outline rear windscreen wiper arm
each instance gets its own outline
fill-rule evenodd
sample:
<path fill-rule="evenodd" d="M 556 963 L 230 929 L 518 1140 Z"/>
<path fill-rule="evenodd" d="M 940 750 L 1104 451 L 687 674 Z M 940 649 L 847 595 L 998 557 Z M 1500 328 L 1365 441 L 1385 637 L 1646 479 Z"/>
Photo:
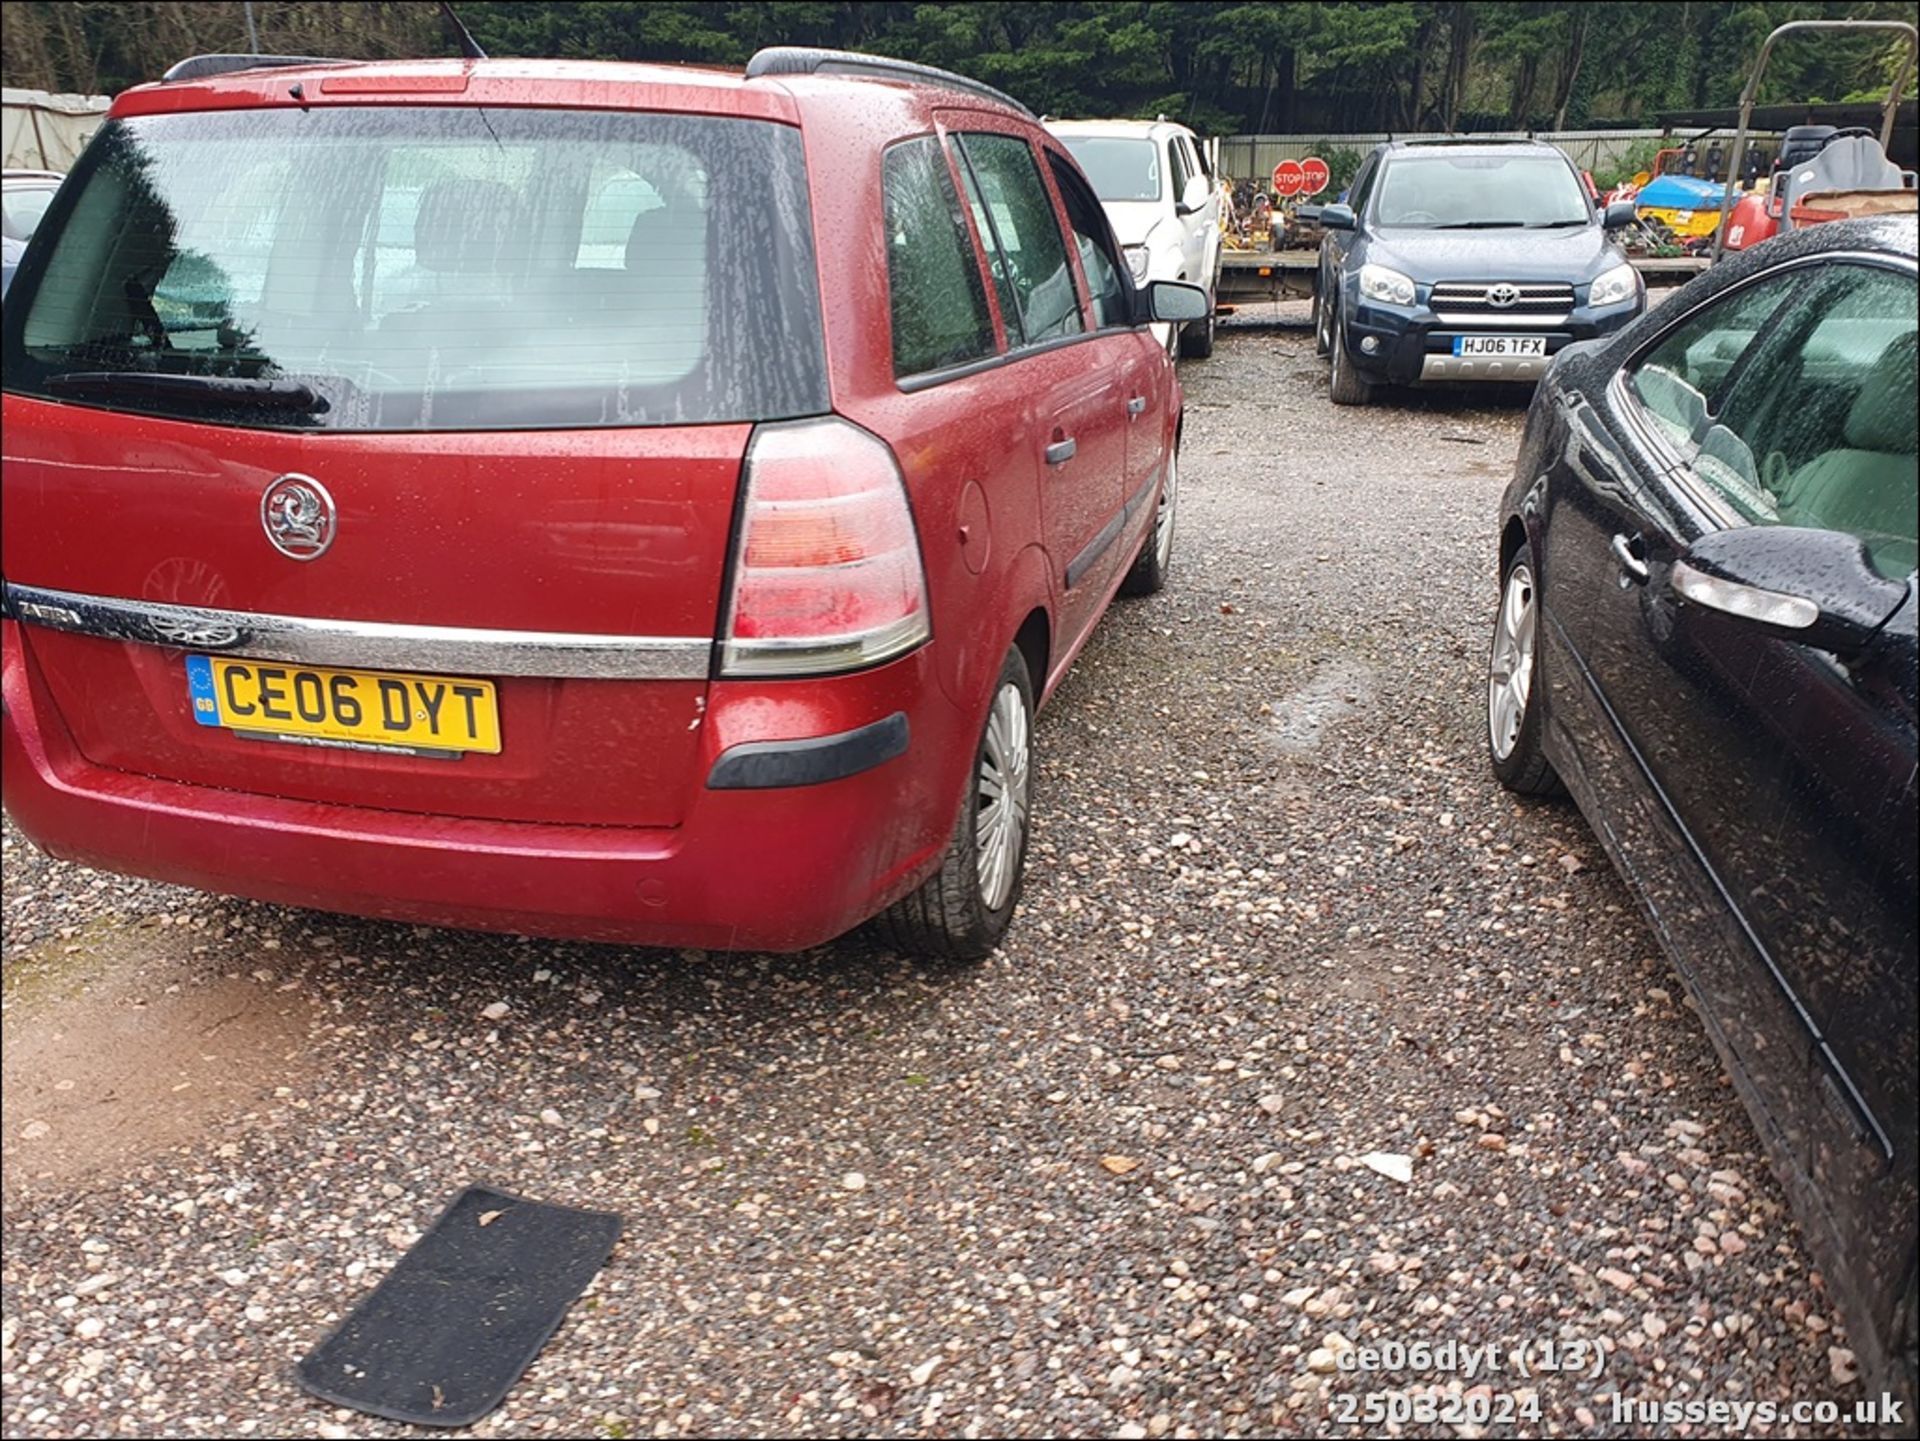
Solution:
<path fill-rule="evenodd" d="M 220 404 L 313 414 L 329 411 L 330 403 L 304 382 L 287 379 L 248 379 L 236 377 L 179 375 L 144 372 L 86 371 L 54 375 L 46 381 L 49 391 L 168 400 L 210 399 Z"/>

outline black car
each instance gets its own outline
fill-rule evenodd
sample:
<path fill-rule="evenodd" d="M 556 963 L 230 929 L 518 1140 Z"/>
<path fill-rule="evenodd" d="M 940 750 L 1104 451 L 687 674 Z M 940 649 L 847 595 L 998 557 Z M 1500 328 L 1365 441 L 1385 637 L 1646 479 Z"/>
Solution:
<path fill-rule="evenodd" d="M 1720 265 L 1615 337 L 1563 349 L 1539 386 L 1501 518 L 1500 593 L 1488 679 L 1488 745 L 1498 778 L 1517 793 L 1572 792 L 1681 974 L 1790 1195 L 1869 1382 L 1914 1393 L 1916 1274 L 1916 708 L 1916 222 L 1911 216 L 1820 225 L 1770 242 Z"/>
<path fill-rule="evenodd" d="M 1348 192 L 1351 201 L 1322 209 L 1323 238 L 1314 301 L 1316 347 L 1330 362 L 1330 395 L 1335 404 L 1363 404 L 1379 383 L 1536 380 L 1565 345 L 1617 331 L 1645 309 L 1645 285 L 1610 236 L 1634 217 L 1630 202 L 1602 210 L 1563 151 L 1539 141 L 1406 140 L 1379 145 L 1362 163 Z"/>

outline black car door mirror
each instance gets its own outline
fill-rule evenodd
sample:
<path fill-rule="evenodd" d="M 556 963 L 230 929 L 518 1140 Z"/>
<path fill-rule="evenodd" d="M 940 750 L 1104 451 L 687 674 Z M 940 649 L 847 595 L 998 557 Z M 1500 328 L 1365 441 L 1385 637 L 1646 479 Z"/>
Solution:
<path fill-rule="evenodd" d="M 1322 207 L 1319 216 L 1319 223 L 1323 230 L 1354 231 L 1357 227 L 1355 213 L 1349 205 L 1336 203 Z"/>
<path fill-rule="evenodd" d="M 1145 287 L 1149 318 L 1155 322 L 1185 323 L 1205 319 L 1209 312 L 1209 299 L 1206 291 L 1198 286 L 1176 281 L 1152 281 Z"/>
<path fill-rule="evenodd" d="M 1633 224 L 1637 213 L 1635 203 L 1629 200 L 1620 200 L 1607 205 L 1603 213 L 1603 227 L 1609 231 L 1623 229 Z"/>
<path fill-rule="evenodd" d="M 1702 537 L 1672 566 L 1671 587 L 1681 599 L 1741 620 L 1776 636 L 1845 656 L 1858 654 L 1905 597 L 1907 584 L 1883 577 L 1871 565 L 1861 539 L 1841 532 L 1776 526 L 1752 526 L 1720 531 Z"/>

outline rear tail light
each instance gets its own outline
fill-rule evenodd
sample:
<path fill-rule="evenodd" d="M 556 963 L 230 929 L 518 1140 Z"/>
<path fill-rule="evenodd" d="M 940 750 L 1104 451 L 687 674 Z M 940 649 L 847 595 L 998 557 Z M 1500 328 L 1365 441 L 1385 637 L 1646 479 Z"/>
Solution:
<path fill-rule="evenodd" d="M 924 570 L 903 480 L 889 447 L 869 433 L 837 417 L 757 427 L 745 459 L 743 499 L 722 648 L 722 671 L 729 676 L 792 676 L 853 669 L 891 659 L 923 643 L 931 635 Z"/>

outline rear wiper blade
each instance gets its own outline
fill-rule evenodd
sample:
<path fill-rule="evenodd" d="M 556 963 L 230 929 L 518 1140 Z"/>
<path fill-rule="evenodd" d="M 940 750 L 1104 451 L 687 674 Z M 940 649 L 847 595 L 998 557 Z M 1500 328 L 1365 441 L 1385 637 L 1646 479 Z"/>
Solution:
<path fill-rule="evenodd" d="M 1517 220 L 1476 220 L 1433 227 L 1442 230 L 1468 230 L 1506 228 L 1524 228 L 1525 223 Z"/>
<path fill-rule="evenodd" d="M 303 382 L 294 380 L 163 374 L 144 372 L 84 371 L 54 375 L 46 381 L 50 391 L 167 400 L 208 399 L 226 405 L 314 414 L 328 412 L 331 403 Z"/>

